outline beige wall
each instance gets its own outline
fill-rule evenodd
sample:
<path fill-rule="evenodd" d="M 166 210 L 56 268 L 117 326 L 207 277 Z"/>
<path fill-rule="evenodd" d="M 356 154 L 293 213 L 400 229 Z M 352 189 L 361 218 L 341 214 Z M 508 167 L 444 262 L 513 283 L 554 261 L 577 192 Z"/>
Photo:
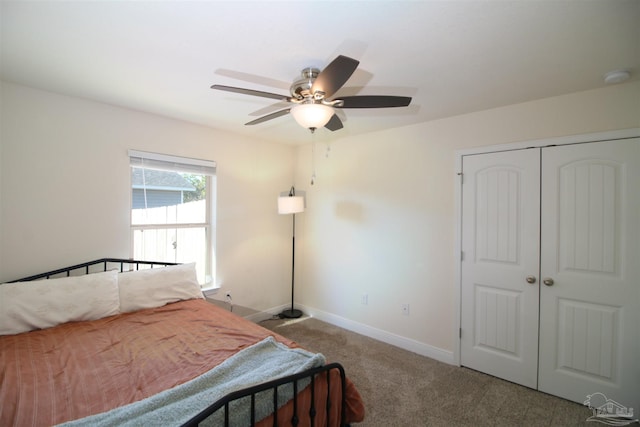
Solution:
<path fill-rule="evenodd" d="M 288 237 L 289 222 L 277 213 L 276 202 L 278 193 L 290 187 L 293 174 L 294 148 L 262 141 L 254 141 L 201 126 L 111 106 L 3 83 L 2 94 L 0 193 L 2 197 L 0 208 L 0 282 L 101 257 L 130 257 L 130 232 L 129 227 L 130 193 L 128 148 L 212 160 L 218 163 L 217 184 L 218 207 L 217 219 L 218 284 L 233 291 L 234 303 L 258 309 L 264 309 L 286 303 L 288 292 L 285 284 L 289 282 Z"/>
<path fill-rule="evenodd" d="M 316 185 L 309 186 L 311 147 L 299 149 L 296 177 L 299 187 L 308 191 L 308 210 L 300 216 L 300 246 L 304 252 L 299 258 L 297 285 L 300 302 L 311 311 L 346 326 L 427 354 L 440 350 L 451 352 L 454 348 L 455 302 L 455 205 L 454 194 L 456 178 L 455 151 L 464 148 L 636 127 L 640 127 L 640 82 L 636 82 L 444 119 L 414 126 L 345 139 L 332 144 L 329 157 L 325 158 L 325 145 L 316 147 Z M 402 303 L 410 303 L 410 316 L 401 314 Z M 362 294 L 368 294 L 368 305 L 361 305 Z"/>

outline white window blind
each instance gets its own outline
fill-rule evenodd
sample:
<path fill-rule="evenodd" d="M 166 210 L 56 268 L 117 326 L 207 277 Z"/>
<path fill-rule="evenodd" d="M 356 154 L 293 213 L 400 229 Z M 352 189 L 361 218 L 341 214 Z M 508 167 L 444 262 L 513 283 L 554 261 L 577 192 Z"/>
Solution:
<path fill-rule="evenodd" d="M 133 150 L 129 150 L 130 164 L 133 167 L 142 167 L 150 169 L 181 172 L 208 175 L 215 175 L 216 171 L 216 162 L 207 160 L 197 159 L 146 152 Z"/>

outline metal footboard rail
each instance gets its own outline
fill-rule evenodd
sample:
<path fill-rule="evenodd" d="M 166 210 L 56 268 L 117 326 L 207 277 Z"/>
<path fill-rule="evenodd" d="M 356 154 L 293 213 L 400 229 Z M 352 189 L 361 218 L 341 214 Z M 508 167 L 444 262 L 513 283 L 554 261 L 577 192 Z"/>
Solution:
<path fill-rule="evenodd" d="M 125 266 L 132 268 L 135 264 L 135 270 L 139 270 L 141 265 L 147 265 L 152 268 L 155 266 L 162 266 L 177 265 L 177 263 L 154 261 L 146 261 L 129 259 L 113 258 L 103 258 L 83 263 L 27 277 L 7 282 L 9 283 L 38 280 L 41 279 L 48 279 L 52 277 L 65 274 L 68 278 L 75 270 L 84 270 L 84 274 L 90 274 L 90 268 L 103 263 L 103 267 L 102 271 L 107 271 L 110 265 L 119 264 L 120 273 L 125 271 Z"/>
<path fill-rule="evenodd" d="M 308 417 L 311 426 L 315 426 L 315 418 L 319 410 L 325 410 L 326 427 L 332 427 L 330 413 L 332 407 L 331 398 L 331 372 L 336 369 L 339 373 L 341 382 L 340 421 L 340 427 L 348 427 L 345 420 L 346 414 L 346 377 L 344 369 L 339 363 L 331 363 L 321 367 L 315 368 L 296 374 L 291 375 L 233 392 L 215 402 L 185 423 L 182 427 L 195 427 L 219 410 L 224 410 L 224 427 L 229 427 L 230 403 L 241 398 L 250 397 L 250 406 L 251 426 L 255 426 L 256 422 L 261 421 L 255 419 L 255 400 L 257 393 L 273 390 L 273 426 L 296 426 L 300 423 L 301 417 Z M 287 384 L 293 384 L 293 416 L 291 420 L 278 420 L 278 387 Z M 305 414 L 299 414 L 298 401 L 298 381 L 307 378 L 311 379 L 309 384 L 311 395 L 309 412 Z M 315 392 L 316 375 L 326 375 L 327 389 L 327 395 L 324 409 L 315 407 Z"/>

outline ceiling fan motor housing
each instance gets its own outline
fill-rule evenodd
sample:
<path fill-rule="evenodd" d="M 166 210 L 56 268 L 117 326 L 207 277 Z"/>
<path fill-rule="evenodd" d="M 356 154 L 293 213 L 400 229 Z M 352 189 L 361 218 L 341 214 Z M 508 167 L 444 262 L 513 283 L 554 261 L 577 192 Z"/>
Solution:
<path fill-rule="evenodd" d="M 313 84 L 320 72 L 320 70 L 316 68 L 309 67 L 302 70 L 301 73 L 302 78 L 296 81 L 291 85 L 290 90 L 291 95 L 295 98 L 299 100 L 303 100 L 309 97 L 313 97 L 311 90 Z"/>

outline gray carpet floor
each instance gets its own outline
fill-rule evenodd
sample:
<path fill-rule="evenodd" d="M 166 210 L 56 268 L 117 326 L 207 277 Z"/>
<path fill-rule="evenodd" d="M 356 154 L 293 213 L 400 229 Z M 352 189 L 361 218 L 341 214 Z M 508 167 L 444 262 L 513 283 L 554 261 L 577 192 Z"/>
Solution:
<path fill-rule="evenodd" d="M 328 361 L 340 362 L 362 395 L 367 413 L 364 421 L 354 426 L 521 426 L 587 426 L 596 427 L 603 424 L 585 421 L 593 414 L 585 406 L 530 389 L 466 368 L 448 365 L 308 317 L 295 320 L 265 320 L 261 325 L 300 344 L 311 351 L 323 353 Z"/>

